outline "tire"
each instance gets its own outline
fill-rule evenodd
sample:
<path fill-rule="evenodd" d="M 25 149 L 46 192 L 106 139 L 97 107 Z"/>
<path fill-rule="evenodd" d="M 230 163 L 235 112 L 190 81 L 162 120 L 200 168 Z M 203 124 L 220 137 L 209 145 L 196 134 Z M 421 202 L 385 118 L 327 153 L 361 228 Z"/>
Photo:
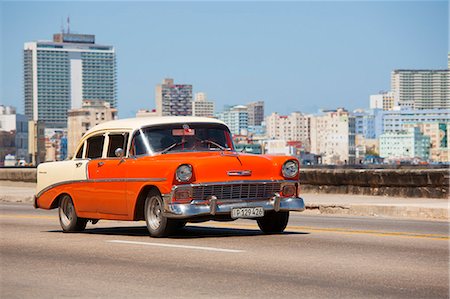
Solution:
<path fill-rule="evenodd" d="M 257 221 L 258 225 L 262 232 L 266 234 L 271 234 L 282 233 L 285 229 L 288 223 L 289 217 L 289 211 L 283 211 L 279 212 L 271 211 L 261 218 L 257 219 Z"/>
<path fill-rule="evenodd" d="M 86 226 L 88 220 L 83 218 L 79 218 L 76 213 L 76 211 L 72 200 L 69 195 L 64 195 L 59 202 L 59 218 L 60 224 L 64 232 L 79 232 L 84 230 Z"/>
<path fill-rule="evenodd" d="M 174 220 L 169 219 L 163 215 L 163 210 L 164 208 L 162 199 L 159 193 L 153 192 L 149 192 L 145 201 L 144 214 L 148 231 L 149 231 L 151 237 L 163 237 L 168 236 L 176 230 L 177 226 L 180 227 L 179 223 Z"/>

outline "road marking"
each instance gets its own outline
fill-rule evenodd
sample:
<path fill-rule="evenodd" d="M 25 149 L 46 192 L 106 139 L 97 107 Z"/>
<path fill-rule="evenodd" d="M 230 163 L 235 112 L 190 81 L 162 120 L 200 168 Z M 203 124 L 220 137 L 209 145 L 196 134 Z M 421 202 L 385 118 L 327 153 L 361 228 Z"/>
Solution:
<path fill-rule="evenodd" d="M 135 241 L 113 240 L 109 240 L 105 242 L 116 243 L 128 244 L 141 245 L 151 246 L 168 247 L 173 248 L 192 249 L 196 250 L 213 251 L 220 252 L 235 253 L 239 253 L 246 252 L 243 250 L 228 249 L 209 247 L 194 246 L 184 245 L 173 244 L 157 243 L 141 242 Z"/>

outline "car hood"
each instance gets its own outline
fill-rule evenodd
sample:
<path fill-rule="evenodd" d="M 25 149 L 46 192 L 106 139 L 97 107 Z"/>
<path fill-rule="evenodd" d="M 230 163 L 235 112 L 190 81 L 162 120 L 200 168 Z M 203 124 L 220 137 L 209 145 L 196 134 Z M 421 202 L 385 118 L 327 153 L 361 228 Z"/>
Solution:
<path fill-rule="evenodd" d="M 230 181 L 253 180 L 283 180 L 281 173 L 281 168 L 284 162 L 294 157 L 284 156 L 255 155 L 249 154 L 244 154 L 233 152 L 203 152 L 187 153 L 172 153 L 159 155 L 147 158 L 160 165 L 166 165 L 165 170 L 173 174 L 178 166 L 184 164 L 192 164 L 194 176 L 193 183 Z"/>

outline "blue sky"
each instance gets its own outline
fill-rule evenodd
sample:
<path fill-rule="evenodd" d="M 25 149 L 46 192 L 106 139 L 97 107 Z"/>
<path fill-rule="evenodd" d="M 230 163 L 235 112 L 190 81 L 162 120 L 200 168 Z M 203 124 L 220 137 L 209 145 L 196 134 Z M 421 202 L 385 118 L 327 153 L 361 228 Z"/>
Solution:
<path fill-rule="evenodd" d="M 98 43 L 115 45 L 117 53 L 119 117 L 132 117 L 139 108 L 154 108 L 154 87 L 166 77 L 173 77 L 176 83 L 193 84 L 194 92 L 204 91 L 216 104 L 216 110 L 220 110 L 225 104 L 244 104 L 251 101 L 265 100 L 266 115 L 274 111 L 285 114 L 295 111 L 312 113 L 321 108 L 330 109 L 340 107 L 351 109 L 368 107 L 369 95 L 390 88 L 390 74 L 393 69 L 414 68 L 447 69 L 447 61 L 449 30 L 448 17 L 448 1 L 380 2 L 365 1 L 297 2 L 104 2 L 1 2 L 1 49 L 0 104 L 16 106 L 23 113 L 22 52 L 24 42 L 51 39 L 52 34 L 60 31 L 62 21 L 70 14 L 71 32 L 95 34 Z"/>

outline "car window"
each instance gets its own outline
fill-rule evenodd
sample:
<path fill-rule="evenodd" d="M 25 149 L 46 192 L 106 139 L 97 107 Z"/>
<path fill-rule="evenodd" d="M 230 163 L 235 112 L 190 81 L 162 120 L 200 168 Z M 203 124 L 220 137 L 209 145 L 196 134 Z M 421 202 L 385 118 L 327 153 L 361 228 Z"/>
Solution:
<path fill-rule="evenodd" d="M 100 136 L 96 136 L 92 137 L 87 140 L 87 152 L 86 157 L 91 159 L 100 158 L 102 157 L 103 147 L 105 137 L 102 135 Z"/>
<path fill-rule="evenodd" d="M 109 137 L 109 142 L 107 154 L 107 157 L 116 157 L 115 152 L 116 148 L 121 148 L 124 150 L 124 154 L 126 151 L 128 135 L 129 134 L 113 134 L 115 135 L 110 134 Z"/>
<path fill-rule="evenodd" d="M 134 136 L 132 140 L 132 142 L 130 150 L 130 155 L 135 156 L 147 154 L 147 150 L 143 139 L 140 131 L 138 131 Z"/>

